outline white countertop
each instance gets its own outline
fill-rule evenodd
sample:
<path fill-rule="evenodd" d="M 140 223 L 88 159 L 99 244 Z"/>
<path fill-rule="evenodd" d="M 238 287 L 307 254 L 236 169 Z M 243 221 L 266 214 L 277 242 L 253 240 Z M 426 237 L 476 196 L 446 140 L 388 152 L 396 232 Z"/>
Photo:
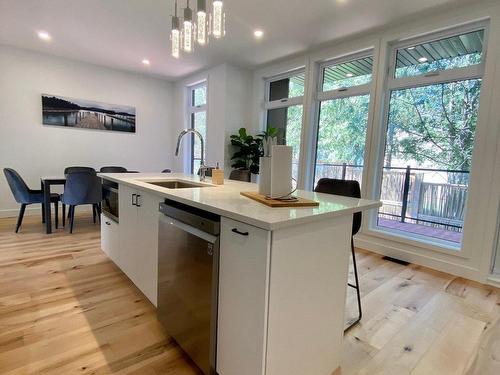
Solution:
<path fill-rule="evenodd" d="M 99 173 L 100 177 L 122 184 L 128 185 L 182 203 L 226 217 L 256 226 L 266 230 L 273 230 L 293 225 L 345 215 L 350 215 L 354 213 L 380 207 L 382 202 L 362 199 L 358 199 L 299 190 L 294 195 L 320 202 L 319 207 L 277 208 L 271 208 L 241 195 L 240 192 L 247 191 L 258 191 L 258 185 L 244 182 L 225 180 L 224 185 L 211 185 L 211 179 L 207 178 L 204 183 L 212 186 L 208 187 L 181 189 L 170 189 L 149 184 L 148 181 L 186 180 L 200 183 L 198 176 L 181 174 L 141 173 Z"/>

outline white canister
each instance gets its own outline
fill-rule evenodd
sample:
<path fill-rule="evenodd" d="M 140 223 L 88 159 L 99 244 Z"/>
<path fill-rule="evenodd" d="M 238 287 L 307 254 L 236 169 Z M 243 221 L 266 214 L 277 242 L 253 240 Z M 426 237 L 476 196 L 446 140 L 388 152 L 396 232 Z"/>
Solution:
<path fill-rule="evenodd" d="M 269 195 L 271 192 L 271 157 L 260 157 L 259 162 L 259 188 L 258 192 L 262 195 Z"/>
<path fill-rule="evenodd" d="M 269 194 L 271 198 L 279 198 L 286 197 L 292 192 L 292 167 L 293 149 L 291 146 L 279 145 L 274 145 L 271 149 L 271 190 Z"/>

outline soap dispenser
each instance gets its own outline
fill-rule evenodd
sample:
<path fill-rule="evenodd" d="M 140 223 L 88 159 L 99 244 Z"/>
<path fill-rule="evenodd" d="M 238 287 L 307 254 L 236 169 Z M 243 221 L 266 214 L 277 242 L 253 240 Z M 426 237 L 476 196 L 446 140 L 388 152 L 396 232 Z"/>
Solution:
<path fill-rule="evenodd" d="M 224 183 L 224 170 L 220 169 L 219 167 L 219 163 L 217 163 L 216 168 L 212 170 L 212 183 L 216 185 L 223 185 Z"/>

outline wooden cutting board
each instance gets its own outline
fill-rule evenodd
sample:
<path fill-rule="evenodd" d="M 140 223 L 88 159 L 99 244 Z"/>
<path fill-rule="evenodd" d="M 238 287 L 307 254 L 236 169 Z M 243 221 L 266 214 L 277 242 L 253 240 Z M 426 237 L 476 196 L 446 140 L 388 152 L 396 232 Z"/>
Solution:
<path fill-rule="evenodd" d="M 314 201 L 303 198 L 298 197 L 298 200 L 293 202 L 282 201 L 273 199 L 268 199 L 263 195 L 262 195 L 257 192 L 240 192 L 240 194 L 244 196 L 266 205 L 273 208 L 282 207 L 280 208 L 287 207 L 314 207 L 319 206 L 319 202 Z"/>

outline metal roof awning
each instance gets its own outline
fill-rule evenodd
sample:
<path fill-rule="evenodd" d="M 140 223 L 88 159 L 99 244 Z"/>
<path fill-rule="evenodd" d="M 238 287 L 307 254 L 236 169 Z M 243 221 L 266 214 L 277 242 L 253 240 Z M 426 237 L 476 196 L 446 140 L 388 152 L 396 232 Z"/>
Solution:
<path fill-rule="evenodd" d="M 333 82 L 341 80 L 345 80 L 347 78 L 363 76 L 372 74 L 373 64 L 373 57 L 370 56 L 337 65 L 326 67 L 324 71 L 324 83 Z"/>
<path fill-rule="evenodd" d="M 469 33 L 455 36 L 430 42 L 398 49 L 397 56 L 396 67 L 401 68 L 409 66 L 423 64 L 419 59 L 426 58 L 426 63 L 431 63 L 436 61 L 474 54 L 481 53 L 483 49 L 484 37 L 484 30 L 479 30 Z"/>

